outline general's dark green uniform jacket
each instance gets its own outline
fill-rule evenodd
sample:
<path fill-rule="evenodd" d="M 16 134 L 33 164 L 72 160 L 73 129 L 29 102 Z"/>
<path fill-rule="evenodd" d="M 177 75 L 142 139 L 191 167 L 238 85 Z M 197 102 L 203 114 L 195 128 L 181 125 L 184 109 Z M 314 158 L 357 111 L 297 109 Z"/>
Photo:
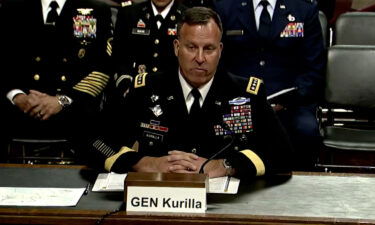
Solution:
<path fill-rule="evenodd" d="M 101 139 L 102 144 L 96 143 L 97 149 L 103 153 L 108 150 L 103 145 L 117 150 L 122 149 L 116 154 L 107 154 L 105 165 L 107 170 L 118 172 L 127 172 L 143 156 L 165 156 L 169 150 L 180 150 L 194 153 L 200 156 L 208 158 L 227 144 L 231 139 L 227 137 L 230 132 L 221 126 L 224 122 L 228 124 L 235 139 L 233 145 L 217 158 L 227 158 L 237 170 L 240 177 L 249 178 L 258 175 L 289 171 L 290 144 L 272 109 L 266 101 L 264 87 L 261 80 L 254 77 L 241 83 L 235 81 L 224 73 L 216 74 L 209 92 L 202 106 L 203 114 L 198 126 L 192 128 L 192 121 L 190 121 L 182 90 L 176 70 L 175 72 L 157 75 L 143 74 L 137 76 L 134 83 L 135 88 L 131 90 L 120 116 L 124 121 L 116 124 L 118 130 L 116 140 L 110 145 Z M 136 140 L 139 144 L 138 153 L 130 149 Z"/>

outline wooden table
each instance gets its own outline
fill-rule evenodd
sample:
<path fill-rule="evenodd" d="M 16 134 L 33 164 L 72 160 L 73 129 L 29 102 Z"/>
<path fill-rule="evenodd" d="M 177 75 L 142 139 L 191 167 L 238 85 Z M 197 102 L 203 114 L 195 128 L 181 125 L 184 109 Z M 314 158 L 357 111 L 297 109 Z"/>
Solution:
<path fill-rule="evenodd" d="M 0 207 L 0 224 L 109 224 L 113 225 L 120 224 L 158 224 L 162 225 L 215 224 L 375 224 L 375 175 L 363 174 L 296 173 L 290 178 L 284 177 L 271 179 L 259 179 L 249 184 L 241 184 L 239 193 L 235 195 L 208 194 L 208 208 L 206 214 L 177 214 L 155 213 L 128 213 L 124 211 L 116 212 L 122 205 L 123 193 L 102 193 L 92 192 L 82 197 L 76 207 Z M 94 183 L 96 176 L 96 172 L 81 166 L 40 166 L 0 164 L 0 186 L 25 187 L 84 187 L 89 182 Z"/>

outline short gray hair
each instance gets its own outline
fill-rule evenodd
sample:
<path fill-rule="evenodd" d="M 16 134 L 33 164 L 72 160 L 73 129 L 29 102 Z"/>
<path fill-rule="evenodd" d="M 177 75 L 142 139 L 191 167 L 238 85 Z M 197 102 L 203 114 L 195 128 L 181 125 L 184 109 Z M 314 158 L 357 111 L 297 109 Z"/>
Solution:
<path fill-rule="evenodd" d="M 223 33 L 223 28 L 220 17 L 219 16 L 215 11 L 209 8 L 205 7 L 194 7 L 190 8 L 185 11 L 181 20 L 178 24 L 177 28 L 178 38 L 182 27 L 185 23 L 189 25 L 203 25 L 207 24 L 212 18 L 219 28 L 220 32 Z"/>

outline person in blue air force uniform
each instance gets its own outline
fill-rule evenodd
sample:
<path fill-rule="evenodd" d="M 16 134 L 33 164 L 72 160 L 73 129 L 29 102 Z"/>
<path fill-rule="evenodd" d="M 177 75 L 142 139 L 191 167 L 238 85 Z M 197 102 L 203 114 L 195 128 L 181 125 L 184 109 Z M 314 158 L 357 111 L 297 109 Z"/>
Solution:
<path fill-rule="evenodd" d="M 107 42 L 111 37 L 111 10 L 103 3 L 93 0 L 11 0 L 3 2 L 1 26 L 5 32 L 2 52 L 5 62 L 2 68 L 2 75 L 7 78 L 2 83 L 2 99 L 8 98 L 5 110 L 8 114 L 6 118 L 9 123 L 9 129 L 7 133 L 10 137 L 37 138 L 65 138 L 69 139 L 84 129 L 90 124 L 96 124 L 94 115 L 99 112 L 102 91 L 108 82 L 110 74 L 108 66 L 109 56 L 108 51 L 110 47 Z"/>
<path fill-rule="evenodd" d="M 294 88 L 297 90 L 269 101 L 274 104 L 274 108 L 288 132 L 294 145 L 297 154 L 303 156 L 297 157 L 296 162 L 298 168 L 311 168 L 313 161 L 312 155 L 318 150 L 321 141 L 316 118 L 316 106 L 323 93 L 324 78 L 323 73 L 326 62 L 326 58 L 321 28 L 318 17 L 318 9 L 316 3 L 312 0 L 218 0 L 214 6 L 223 21 L 224 33 L 223 40 L 225 47 L 223 54 L 222 61 L 226 69 L 234 76 L 248 77 L 253 76 L 258 76 L 264 81 L 267 95 L 273 94 L 285 89 Z"/>
<path fill-rule="evenodd" d="M 211 156 L 229 144 L 229 147 L 204 167 L 204 172 L 211 177 L 232 175 L 247 179 L 268 174 L 272 174 L 290 171 L 290 145 L 287 137 L 272 109 L 266 101 L 264 86 L 262 80 L 255 77 L 251 77 L 245 81 L 236 81 L 223 72 L 216 71 L 223 46 L 221 42 L 222 29 L 219 17 L 212 9 L 201 7 L 194 7 L 187 10 L 178 29 L 178 39 L 174 41 L 174 50 L 179 62 L 179 68 L 159 75 L 142 73 L 135 78 L 133 87 L 126 98 L 123 110 L 117 118 L 126 120 L 120 124 L 117 120 L 119 132 L 94 140 L 92 144 L 97 152 L 105 156 L 105 170 L 123 173 L 129 171 L 187 173 L 198 173 L 203 163 Z"/>

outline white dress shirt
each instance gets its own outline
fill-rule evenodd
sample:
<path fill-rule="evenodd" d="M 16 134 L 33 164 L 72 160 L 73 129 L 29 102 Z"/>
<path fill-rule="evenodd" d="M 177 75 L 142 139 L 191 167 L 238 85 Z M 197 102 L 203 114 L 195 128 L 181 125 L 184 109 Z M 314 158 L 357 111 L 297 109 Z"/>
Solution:
<path fill-rule="evenodd" d="M 194 88 L 189 84 L 188 84 L 184 77 L 182 75 L 179 69 L 179 78 L 183 93 L 183 94 L 188 111 L 190 114 L 190 109 L 194 101 L 194 97 L 191 92 L 191 90 Z M 202 86 L 198 88 L 199 93 L 200 91 L 201 97 L 199 100 L 200 106 L 202 107 L 204 101 L 212 84 L 214 77 L 211 80 Z"/>
<path fill-rule="evenodd" d="M 153 3 L 152 2 L 151 0 L 151 5 L 153 10 L 154 16 L 158 15 L 159 13 L 163 18 L 164 19 L 165 19 L 171 8 L 174 2 L 174 0 L 172 0 L 160 14 L 157 9 Z M 162 23 L 158 21 L 157 24 L 158 28 L 160 28 L 161 24 Z"/>
<path fill-rule="evenodd" d="M 64 5 L 66 1 L 67 0 L 41 0 L 44 23 L 46 23 L 48 13 L 50 12 L 51 8 L 50 9 L 50 4 L 52 1 L 56 1 L 58 4 L 58 8 L 56 10 L 59 16 L 61 12 Z"/>

